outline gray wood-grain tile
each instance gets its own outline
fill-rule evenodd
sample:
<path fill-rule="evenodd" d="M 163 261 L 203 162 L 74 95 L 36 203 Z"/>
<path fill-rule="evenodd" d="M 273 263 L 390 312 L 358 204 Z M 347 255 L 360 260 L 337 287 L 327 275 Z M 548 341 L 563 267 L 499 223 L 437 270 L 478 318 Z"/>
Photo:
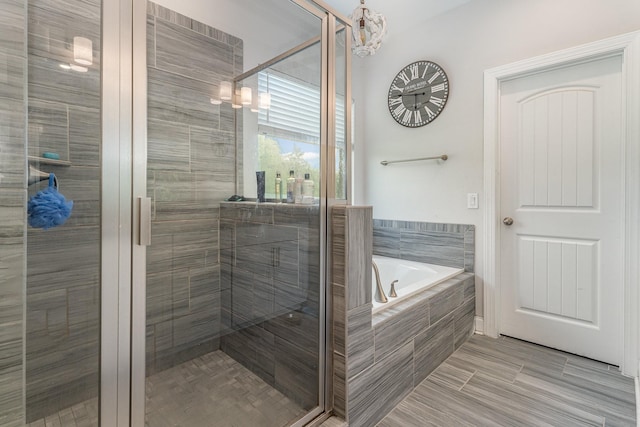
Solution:
<path fill-rule="evenodd" d="M 471 225 L 374 219 L 373 224 L 373 248 L 374 254 L 378 255 L 461 268 L 468 272 L 473 272 L 475 264 L 475 226 Z"/>
<path fill-rule="evenodd" d="M 347 368 L 351 378 L 374 363 L 374 332 L 371 321 L 371 303 L 370 303 L 351 310 L 347 313 L 347 333 L 346 337 L 347 341 Z"/>
<path fill-rule="evenodd" d="M 474 335 L 433 372 L 379 423 L 379 427 L 439 426 L 636 426 L 633 379 L 625 377 L 614 367 L 595 361 L 506 337 L 495 339 Z"/>
<path fill-rule="evenodd" d="M 356 427 L 368 427 L 387 413 L 408 394 L 413 388 L 413 342 L 409 342 L 398 350 L 349 381 L 348 409 L 349 413 L 349 425 Z"/>
<path fill-rule="evenodd" d="M 322 423 L 319 427 L 348 427 L 348 424 L 342 419 L 335 416 L 333 416 Z"/>
<path fill-rule="evenodd" d="M 3 1 L 0 19 L 0 219 L 0 307 L 0 425 L 8 427 L 22 427 L 25 412 L 24 399 L 23 331 L 24 327 L 23 314 L 25 273 L 24 269 L 26 252 L 24 237 L 25 233 L 25 222 L 24 207 L 26 203 L 25 176 L 25 166 L 26 162 L 25 149 L 24 65 L 25 42 L 24 38 L 25 12 L 24 2 L 19 0 Z"/>
<path fill-rule="evenodd" d="M 215 351 L 148 377 L 146 381 L 146 427 L 167 427 L 178 426 L 201 427 L 214 425 L 225 426 L 287 426 L 304 414 L 306 410 L 273 388 L 263 380 L 221 351 Z M 27 427 L 47 427 L 51 426 L 72 427 L 98 427 L 98 399 L 90 399 L 32 422 Z M 3 427 L 9 424 L 2 423 Z"/>

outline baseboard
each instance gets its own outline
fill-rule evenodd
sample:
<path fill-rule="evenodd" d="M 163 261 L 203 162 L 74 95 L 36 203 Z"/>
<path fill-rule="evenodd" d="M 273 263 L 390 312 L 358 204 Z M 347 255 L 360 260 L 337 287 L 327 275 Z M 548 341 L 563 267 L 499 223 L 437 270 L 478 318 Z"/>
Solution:
<path fill-rule="evenodd" d="M 484 335 L 484 321 L 483 317 L 477 316 L 475 318 L 475 334 L 482 335 Z"/>
<path fill-rule="evenodd" d="M 639 378 L 640 377 L 636 376 L 634 377 L 635 389 L 636 413 L 636 426 L 640 427 L 640 383 Z M 639 366 L 638 375 L 640 375 L 640 360 L 639 362 Z"/>

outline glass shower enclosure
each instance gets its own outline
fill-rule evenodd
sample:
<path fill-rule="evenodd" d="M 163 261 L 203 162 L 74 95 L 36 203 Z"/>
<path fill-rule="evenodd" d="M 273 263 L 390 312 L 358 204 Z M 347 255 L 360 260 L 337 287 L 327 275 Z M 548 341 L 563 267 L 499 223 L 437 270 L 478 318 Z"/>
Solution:
<path fill-rule="evenodd" d="M 331 384 L 326 382 L 327 264 L 327 211 L 333 203 L 347 203 L 350 173 L 350 29 L 345 19 L 318 0 L 159 0 L 155 3 L 136 0 L 66 2 L 61 0 L 0 0 L 0 305 L 0 425 L 5 426 L 255 426 L 303 425 L 329 408 Z M 46 190 L 53 174 L 58 192 L 74 205 L 65 223 L 46 229 L 37 227 L 26 207 Z M 265 202 L 259 202 L 256 172 L 265 172 Z M 287 181 L 292 170 L 291 197 L 287 202 Z"/>

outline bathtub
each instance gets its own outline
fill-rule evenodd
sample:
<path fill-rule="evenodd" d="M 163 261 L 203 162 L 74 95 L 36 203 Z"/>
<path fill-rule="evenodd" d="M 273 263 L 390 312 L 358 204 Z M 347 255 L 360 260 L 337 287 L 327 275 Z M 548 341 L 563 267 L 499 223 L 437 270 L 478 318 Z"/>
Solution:
<path fill-rule="evenodd" d="M 463 272 L 463 269 L 416 262 L 399 259 L 380 256 L 375 255 L 373 259 L 378 267 L 383 289 L 388 299 L 388 303 L 380 303 L 375 300 L 377 284 L 374 270 L 372 272 L 372 281 L 373 313 L 378 312 L 440 283 Z M 390 290 L 390 285 L 394 280 L 398 280 L 395 286 L 397 297 L 393 298 L 389 296 Z"/>

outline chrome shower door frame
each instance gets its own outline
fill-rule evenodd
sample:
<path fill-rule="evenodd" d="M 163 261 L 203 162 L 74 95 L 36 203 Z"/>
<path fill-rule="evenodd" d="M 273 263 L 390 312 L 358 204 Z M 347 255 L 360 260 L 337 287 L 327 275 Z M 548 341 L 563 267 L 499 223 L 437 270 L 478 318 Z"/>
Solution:
<path fill-rule="evenodd" d="M 131 49 L 132 43 L 131 22 L 132 0 L 102 1 L 102 77 L 101 100 L 102 104 L 101 193 L 101 331 L 100 368 L 100 425 L 104 427 L 121 427 L 130 425 L 131 286 L 132 270 L 131 256 L 132 248 L 131 190 L 132 174 L 131 162 L 132 98 Z"/>
<path fill-rule="evenodd" d="M 105 61 L 103 130 L 104 142 L 103 191 L 105 200 L 119 200 L 119 206 L 103 206 L 103 280 L 112 285 L 103 287 L 103 359 L 101 411 L 102 426 L 127 426 L 144 427 L 145 420 L 146 257 L 146 245 L 138 239 L 145 217 L 141 209 L 147 196 L 147 71 L 146 0 L 118 0 L 104 5 L 105 57 L 117 54 L 118 61 Z M 347 200 L 335 200 L 335 184 L 328 179 L 335 175 L 335 72 L 336 16 L 347 27 L 346 60 L 346 76 L 351 74 L 350 43 L 350 20 L 319 0 L 289 0 L 322 20 L 321 154 L 320 241 L 320 279 L 319 390 L 319 405 L 292 426 L 301 427 L 331 409 L 331 378 L 330 315 L 327 309 L 330 305 L 329 266 L 330 254 L 329 249 L 330 227 L 327 215 L 332 204 L 349 204 L 351 183 L 351 81 L 346 79 L 346 101 Z M 118 180 L 114 179 L 113 170 L 118 170 Z M 104 268 L 115 263 L 118 269 Z"/>

